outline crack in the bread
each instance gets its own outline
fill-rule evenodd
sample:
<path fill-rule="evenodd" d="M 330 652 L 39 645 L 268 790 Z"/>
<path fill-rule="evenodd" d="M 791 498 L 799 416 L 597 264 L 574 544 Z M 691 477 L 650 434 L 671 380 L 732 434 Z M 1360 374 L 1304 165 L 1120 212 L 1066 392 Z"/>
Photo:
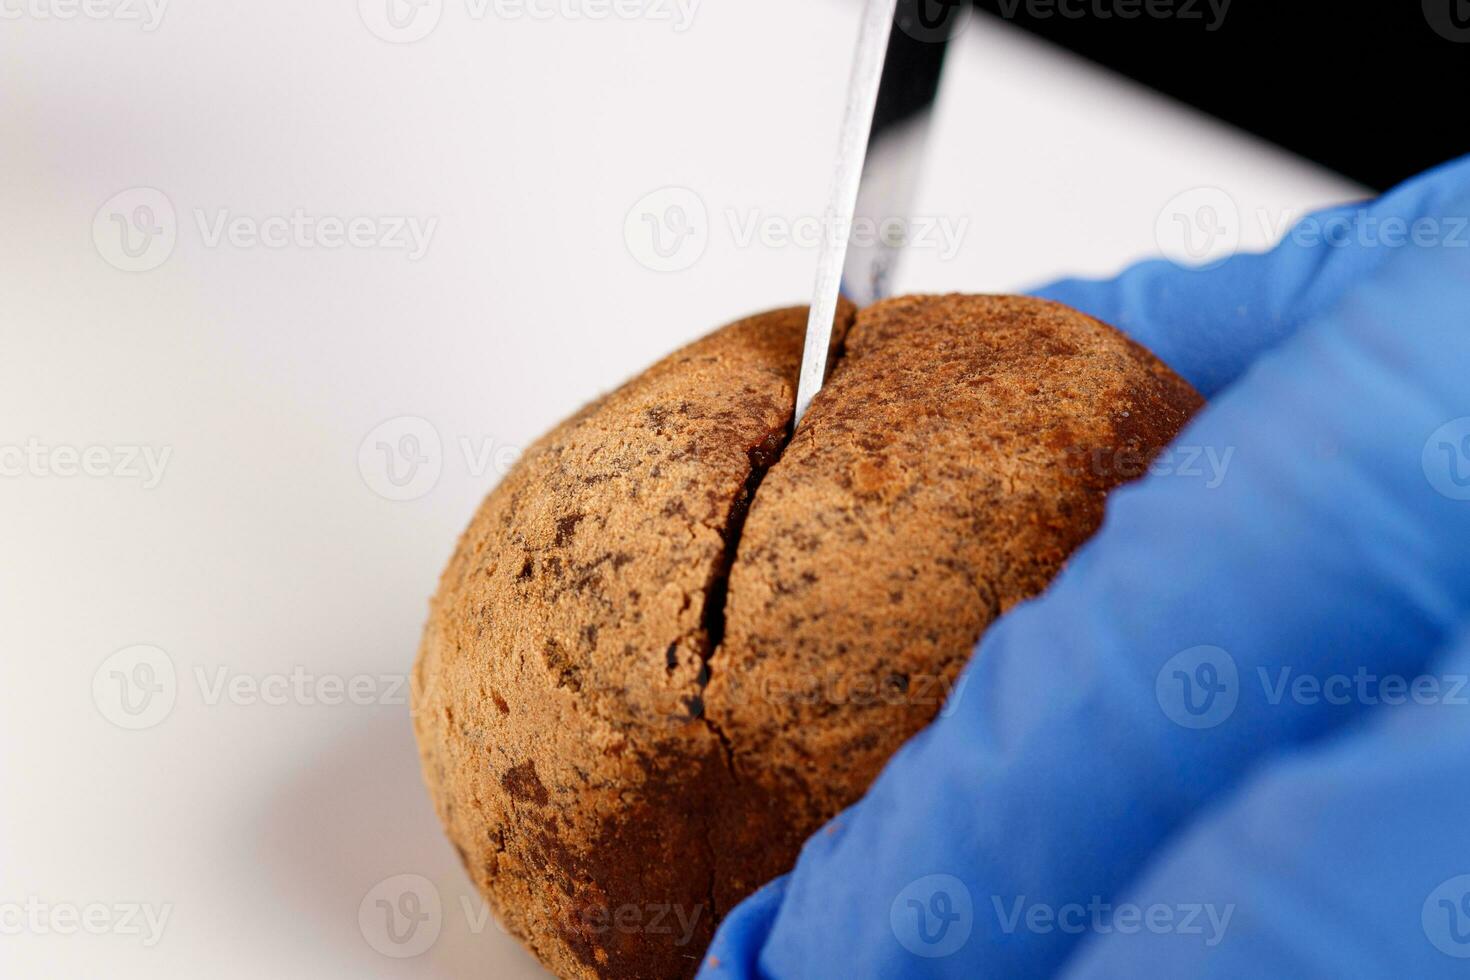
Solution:
<path fill-rule="evenodd" d="M 704 592 L 700 618 L 703 641 L 699 649 L 702 662 L 697 681 L 697 692 L 689 701 L 690 715 L 701 722 L 720 745 L 723 762 L 732 782 L 738 784 L 739 778 L 732 741 L 717 722 L 709 716 L 702 696 L 712 677 L 711 661 L 723 644 L 726 632 L 729 585 L 746 519 L 760 485 L 768 471 L 778 461 L 792 434 L 791 418 L 787 417 L 781 425 L 769 431 L 758 443 L 747 450 L 750 466 L 743 484 L 732 500 L 722 530 L 723 547 Z M 706 862 L 709 870 L 705 890 L 705 897 L 712 919 L 718 923 L 720 914 L 716 898 L 718 863 L 713 836 L 715 823 L 705 820 L 703 839 Z"/>
<path fill-rule="evenodd" d="M 703 594 L 700 622 L 704 641 L 699 650 L 702 663 L 697 679 L 697 688 L 688 705 L 691 717 L 700 721 L 720 744 L 724 765 L 733 784 L 740 784 L 733 742 L 722 728 L 707 712 L 703 695 L 712 677 L 712 661 L 723 645 L 726 633 L 729 586 L 747 518 L 765 475 L 775 466 L 794 437 L 796 425 L 793 390 L 791 407 L 779 425 L 770 430 L 754 445 L 746 449 L 750 466 L 743 484 L 732 500 L 721 531 L 722 549 Z M 719 923 L 721 916 L 715 897 L 718 875 L 717 852 L 713 838 L 714 822 L 706 820 L 703 833 L 705 855 L 709 871 L 704 895 L 713 920 Z M 828 374 L 847 352 L 845 331 L 830 353 Z"/>
<path fill-rule="evenodd" d="M 697 680 L 697 688 L 688 705 L 691 717 L 701 720 L 721 745 L 726 767 L 732 778 L 738 782 L 733 743 L 719 725 L 708 716 L 703 697 L 711 678 L 711 662 L 724 643 L 726 628 L 726 612 L 729 584 L 746 520 L 760 486 L 769 470 L 776 465 L 794 437 L 796 425 L 794 400 L 796 392 L 791 390 L 791 407 L 780 425 L 768 431 L 760 441 L 746 450 L 750 466 L 741 489 L 732 500 L 721 532 L 723 547 L 704 592 L 700 620 L 704 641 L 700 654 L 702 665 Z M 846 355 L 849 330 L 843 329 L 830 350 L 827 371 L 828 378 Z"/>
<path fill-rule="evenodd" d="M 732 499 L 722 530 L 723 547 L 704 592 L 700 618 L 703 641 L 699 652 L 703 662 L 697 680 L 697 693 L 691 697 L 689 707 L 691 716 L 700 719 L 721 745 L 726 767 L 737 780 L 733 746 L 725 732 L 707 713 L 702 696 L 712 677 L 711 662 L 723 643 L 727 624 L 727 607 L 729 585 L 746 519 L 761 483 L 790 440 L 792 429 L 789 416 L 781 425 L 767 432 L 761 440 L 746 450 L 750 466 L 742 486 Z"/>

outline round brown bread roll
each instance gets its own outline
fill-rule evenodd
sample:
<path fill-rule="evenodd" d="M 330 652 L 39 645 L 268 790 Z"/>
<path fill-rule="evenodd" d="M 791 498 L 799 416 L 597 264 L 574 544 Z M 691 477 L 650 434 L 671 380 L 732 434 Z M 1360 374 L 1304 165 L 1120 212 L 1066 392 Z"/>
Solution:
<path fill-rule="evenodd" d="M 720 917 L 758 885 L 791 867 L 803 839 L 860 796 L 895 750 L 936 715 L 985 627 L 1008 608 L 1042 590 L 1069 554 L 1099 526 L 1107 490 L 1148 463 L 1202 403 L 1197 394 L 1153 356 L 1106 325 L 1058 304 L 1023 297 L 957 296 L 896 298 L 838 318 L 839 355 L 829 381 L 791 437 L 789 432 L 806 309 L 785 309 L 736 322 L 677 352 L 545 435 L 489 496 L 465 532 L 438 588 L 413 678 L 413 713 L 427 780 L 438 811 L 470 875 L 506 925 L 561 977 L 667 978 L 692 975 Z"/>

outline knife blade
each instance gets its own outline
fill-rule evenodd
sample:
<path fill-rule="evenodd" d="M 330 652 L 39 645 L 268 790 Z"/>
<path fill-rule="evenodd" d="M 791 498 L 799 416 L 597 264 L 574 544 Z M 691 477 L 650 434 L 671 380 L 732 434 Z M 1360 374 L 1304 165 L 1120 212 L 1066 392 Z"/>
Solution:
<path fill-rule="evenodd" d="M 909 207 L 926 143 L 948 38 L 921 14 L 935 0 L 886 0 L 865 0 L 840 136 L 829 203 L 822 219 L 824 228 L 803 351 L 793 425 L 798 424 L 825 380 L 839 295 L 845 295 L 860 307 L 887 295 L 894 266 L 907 231 Z M 957 0 L 939 0 L 940 8 L 946 15 Z M 855 229 L 864 233 L 854 242 Z"/>

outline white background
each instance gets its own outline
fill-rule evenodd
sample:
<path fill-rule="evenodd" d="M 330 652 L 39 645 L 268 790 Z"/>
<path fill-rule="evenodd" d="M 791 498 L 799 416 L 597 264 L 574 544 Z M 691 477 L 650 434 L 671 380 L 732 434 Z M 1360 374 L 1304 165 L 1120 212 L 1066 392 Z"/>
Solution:
<path fill-rule="evenodd" d="M 153 31 L 127 19 L 58 19 L 46 0 L 6 0 L 0 40 L 0 447 L 85 448 L 103 446 L 117 468 L 128 445 L 170 452 L 162 479 L 59 475 L 33 463 L 0 479 L 0 968 L 6 976 L 212 977 L 539 976 L 539 968 L 491 923 L 478 930 L 459 905 L 471 892 L 425 798 L 403 704 L 322 704 L 289 691 L 284 705 L 211 691 L 217 681 L 285 674 L 367 683 L 381 700 L 396 701 L 441 564 L 505 457 L 584 401 L 710 327 L 765 307 L 806 301 L 815 251 L 738 242 L 727 215 L 792 222 L 823 206 L 857 16 L 845 0 L 703 0 L 690 20 L 474 17 L 467 0 L 443 0 L 436 27 L 418 43 L 389 43 L 372 34 L 353 0 L 197 0 L 167 8 Z M 899 277 L 902 290 L 1015 290 L 1063 273 L 1105 274 L 1165 247 L 1173 200 L 1228 202 L 1243 245 L 1264 246 L 1286 215 L 1358 195 L 1356 187 L 989 21 L 974 20 L 955 44 L 916 214 L 968 224 L 956 255 L 915 249 Z M 438 220 L 427 254 L 414 262 L 401 249 L 211 246 L 199 222 L 290 214 Z M 424 875 L 443 899 L 441 936 L 421 957 L 392 960 L 375 951 L 359 925 L 358 906 L 380 880 L 403 873 Z M 672 185 L 690 190 L 706 210 L 703 254 L 686 270 L 659 273 L 638 264 L 647 244 L 625 237 L 625 217 L 644 195 Z M 164 650 L 178 680 L 174 708 L 150 728 L 129 731 L 109 719 L 110 662 L 94 699 L 94 676 L 114 652 L 143 643 Z M 422 417 L 441 440 L 439 480 L 411 501 L 393 501 L 375 436 L 360 468 L 359 448 L 376 426 L 402 416 Z M 148 272 L 115 269 L 119 237 L 103 202 L 138 187 L 160 191 L 175 208 L 173 253 Z M 158 943 L 125 933 L 56 935 L 4 917 L 26 901 L 48 907 L 144 903 L 171 916 Z M 382 431 L 391 448 L 407 430 L 398 422 Z"/>

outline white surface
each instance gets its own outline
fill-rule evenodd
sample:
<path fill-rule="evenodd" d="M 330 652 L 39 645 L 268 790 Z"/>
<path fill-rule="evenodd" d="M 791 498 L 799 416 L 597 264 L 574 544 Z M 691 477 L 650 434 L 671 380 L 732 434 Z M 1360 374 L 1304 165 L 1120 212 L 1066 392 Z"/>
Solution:
<path fill-rule="evenodd" d="M 446 0 L 438 28 L 416 44 L 387 44 L 368 31 L 352 3 L 198 0 L 167 9 L 156 31 L 118 20 L 20 18 L 0 23 L 0 447 L 106 447 L 111 466 L 131 444 L 171 452 L 162 480 L 46 475 L 34 463 L 0 480 L 0 966 L 6 976 L 196 977 L 535 976 L 540 972 L 511 940 L 461 913 L 469 888 L 422 792 L 404 705 L 320 705 L 291 692 L 277 705 L 209 690 L 220 674 L 261 679 L 300 670 L 319 678 L 402 677 L 413 657 L 427 597 L 461 527 L 496 475 L 494 449 L 521 446 L 580 403 L 704 330 L 761 307 L 805 301 L 816 251 L 738 243 L 724 213 L 796 220 L 824 203 L 857 9 L 843 0 L 706 2 L 682 32 L 669 22 L 473 19 L 465 0 Z M 974 21 L 955 47 L 918 214 L 970 224 L 956 255 L 916 249 L 899 278 L 904 290 L 1020 288 L 1066 271 L 1104 274 L 1159 248 L 1154 229 L 1171 198 L 1200 186 L 1224 186 L 1244 217 L 1246 245 L 1268 239 L 1256 218 L 1354 196 L 1354 187 L 989 22 Z M 414 262 L 398 251 L 207 246 L 194 211 L 261 218 L 302 208 L 314 215 L 438 218 L 428 255 Z M 442 935 L 421 957 L 392 960 L 374 950 L 358 925 L 359 904 L 378 881 L 404 872 L 427 876 L 443 898 Z M 139 644 L 161 647 L 178 672 L 175 707 L 153 727 L 129 731 L 111 722 L 92 695 L 94 675 L 114 652 Z M 440 479 L 412 502 L 383 499 L 384 470 L 359 472 L 359 445 L 378 424 L 402 415 L 425 418 L 443 438 Z M 638 264 L 623 231 L 635 201 L 671 185 L 653 201 L 705 207 L 707 247 L 692 268 L 661 274 Z M 163 191 L 178 213 L 174 253 L 151 272 L 124 273 L 107 211 L 95 245 L 92 222 L 109 197 L 137 186 Z M 127 933 L 45 935 L 13 914 L 24 904 L 143 903 L 170 916 L 158 943 Z M 468 465 L 459 440 L 492 450 L 488 468 Z"/>

